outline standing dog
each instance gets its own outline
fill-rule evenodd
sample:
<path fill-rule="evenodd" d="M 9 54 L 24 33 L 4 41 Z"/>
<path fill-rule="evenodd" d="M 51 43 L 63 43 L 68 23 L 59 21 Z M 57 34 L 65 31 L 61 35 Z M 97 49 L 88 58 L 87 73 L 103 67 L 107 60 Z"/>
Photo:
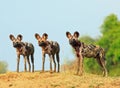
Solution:
<path fill-rule="evenodd" d="M 101 67 L 103 68 L 103 76 L 107 76 L 107 70 L 105 66 L 105 53 L 103 49 L 101 47 L 97 46 L 90 44 L 92 45 L 87 45 L 83 43 L 78 40 L 79 34 L 80 33 L 76 31 L 76 33 L 75 31 L 73 35 L 72 36 L 70 32 L 66 32 L 66 35 L 69 40 L 69 44 L 74 48 L 76 55 L 78 59 L 77 63 L 78 61 L 77 74 L 78 74 L 80 70 L 80 75 L 82 75 L 83 71 L 83 59 L 84 57 L 91 58 L 96 58 L 96 59 Z"/>
<path fill-rule="evenodd" d="M 58 65 L 58 71 L 57 72 L 59 72 L 60 66 L 59 61 L 60 63 L 59 58 L 59 56 L 60 48 L 58 43 L 53 41 L 48 41 L 47 38 L 48 40 L 48 36 L 45 32 L 42 36 L 42 37 L 37 33 L 36 32 L 35 37 L 38 41 L 38 45 L 42 48 L 42 70 L 44 73 L 44 67 L 45 59 L 45 55 L 48 54 L 50 58 L 50 72 L 52 72 L 52 60 L 54 63 L 54 72 L 56 72 L 56 67 L 55 57 L 54 57 L 56 54 L 56 57 Z"/>
<path fill-rule="evenodd" d="M 33 44 L 29 43 L 20 42 L 22 41 L 22 35 L 19 34 L 16 39 L 11 33 L 9 37 L 10 39 L 13 43 L 13 47 L 16 48 L 17 58 L 17 72 L 19 72 L 19 65 L 20 59 L 20 55 L 23 55 L 24 59 L 24 71 L 27 71 L 26 63 L 26 59 L 27 60 L 29 68 L 29 73 L 31 71 L 31 67 L 29 59 L 30 54 L 31 56 L 32 68 L 32 72 L 34 72 L 34 48 Z"/>

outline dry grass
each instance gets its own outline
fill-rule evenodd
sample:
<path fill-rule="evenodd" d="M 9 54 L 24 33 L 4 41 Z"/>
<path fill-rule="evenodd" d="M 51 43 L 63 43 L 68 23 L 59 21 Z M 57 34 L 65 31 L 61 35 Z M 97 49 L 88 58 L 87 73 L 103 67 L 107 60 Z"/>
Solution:
<path fill-rule="evenodd" d="M 120 77 L 104 77 L 96 75 L 88 74 L 86 72 L 83 76 L 79 76 L 75 75 L 71 72 L 52 73 L 52 74 L 48 72 L 43 73 L 37 72 L 33 73 L 25 72 L 18 73 L 14 72 L 9 72 L 5 74 L 1 74 L 0 77 L 0 88 L 120 88 Z"/>

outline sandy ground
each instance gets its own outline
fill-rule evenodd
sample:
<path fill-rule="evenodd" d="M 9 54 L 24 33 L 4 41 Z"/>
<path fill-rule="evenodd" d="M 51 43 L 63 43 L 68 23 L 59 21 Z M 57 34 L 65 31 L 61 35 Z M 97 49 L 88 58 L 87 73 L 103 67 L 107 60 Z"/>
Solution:
<path fill-rule="evenodd" d="M 87 73 L 82 76 L 78 76 L 73 74 L 74 73 L 69 72 L 53 73 L 52 74 L 48 72 L 41 73 L 39 72 L 30 73 L 28 72 L 22 72 L 18 73 L 14 72 L 8 72 L 5 74 L 1 74 L 0 77 L 0 88 L 120 88 L 120 77 L 103 77 L 99 75 L 87 74 Z"/>

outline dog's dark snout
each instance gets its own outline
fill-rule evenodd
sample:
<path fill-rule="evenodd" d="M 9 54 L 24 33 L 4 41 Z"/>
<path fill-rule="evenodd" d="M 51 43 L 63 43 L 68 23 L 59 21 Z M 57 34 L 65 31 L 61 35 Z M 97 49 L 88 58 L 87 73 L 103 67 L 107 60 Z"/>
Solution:
<path fill-rule="evenodd" d="M 13 42 L 13 47 L 18 48 L 16 47 L 21 47 L 22 46 L 20 42 Z"/>
<path fill-rule="evenodd" d="M 75 42 L 75 39 L 70 39 L 69 42 L 71 44 Z"/>
<path fill-rule="evenodd" d="M 13 43 L 14 48 L 17 44 L 16 42 L 13 42 Z"/>
<path fill-rule="evenodd" d="M 39 46 L 46 46 L 46 43 L 44 41 L 40 41 L 42 42 L 39 42 Z"/>
<path fill-rule="evenodd" d="M 73 46 L 77 46 L 77 43 L 75 39 L 70 39 L 69 42 L 69 44 Z"/>

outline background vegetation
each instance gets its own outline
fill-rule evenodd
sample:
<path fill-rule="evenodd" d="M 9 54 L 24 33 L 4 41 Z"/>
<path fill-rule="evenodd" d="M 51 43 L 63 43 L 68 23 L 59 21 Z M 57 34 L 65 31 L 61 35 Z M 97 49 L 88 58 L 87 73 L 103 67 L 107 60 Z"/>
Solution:
<path fill-rule="evenodd" d="M 5 73 L 7 70 L 8 64 L 6 62 L 2 61 L 0 61 L 0 74 L 3 73 Z"/>

